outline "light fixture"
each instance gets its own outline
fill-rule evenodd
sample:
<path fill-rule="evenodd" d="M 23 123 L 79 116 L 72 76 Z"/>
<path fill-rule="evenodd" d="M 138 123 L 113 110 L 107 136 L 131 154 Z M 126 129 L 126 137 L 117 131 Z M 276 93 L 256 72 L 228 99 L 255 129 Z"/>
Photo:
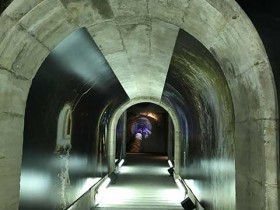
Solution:
<path fill-rule="evenodd" d="M 124 164 L 125 160 L 123 159 L 118 163 L 118 167 L 120 167 Z"/>
<path fill-rule="evenodd" d="M 117 174 L 114 172 L 113 172 L 108 176 L 111 180 L 111 183 L 114 184 L 116 183 L 117 178 Z"/>
<path fill-rule="evenodd" d="M 170 167 L 173 167 L 173 164 L 171 160 L 168 160 L 168 163 Z"/>
<path fill-rule="evenodd" d="M 182 184 L 181 180 L 177 179 L 175 181 L 180 191 L 185 193 L 186 191 L 186 190 L 183 184 Z"/>
<path fill-rule="evenodd" d="M 102 182 L 98 188 L 99 193 L 101 190 L 101 192 L 105 190 L 110 183 L 111 182 L 111 178 L 107 177 L 109 178 L 107 178 Z"/>
<path fill-rule="evenodd" d="M 172 176 L 173 176 L 174 171 L 173 167 L 172 167 L 168 169 L 168 171 L 171 177 Z"/>
<path fill-rule="evenodd" d="M 95 197 L 95 203 L 98 205 L 100 202 L 102 197 L 105 193 L 106 189 L 110 183 L 111 182 L 111 178 L 107 177 L 109 178 L 107 178 L 98 186 Z"/>
<path fill-rule="evenodd" d="M 196 206 L 195 205 L 189 197 L 186 198 L 186 199 L 181 202 L 181 204 L 184 209 L 185 210 L 192 210 L 196 208 Z"/>

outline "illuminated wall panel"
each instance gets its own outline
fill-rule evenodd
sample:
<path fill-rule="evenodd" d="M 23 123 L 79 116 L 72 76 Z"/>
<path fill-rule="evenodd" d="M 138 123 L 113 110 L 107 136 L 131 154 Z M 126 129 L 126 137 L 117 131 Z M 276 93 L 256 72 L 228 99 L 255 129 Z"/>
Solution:
<path fill-rule="evenodd" d="M 98 179 L 107 173 L 107 165 L 106 148 L 108 123 L 113 109 L 129 99 L 104 57 L 90 36 L 86 29 L 79 29 L 71 34 L 56 47 L 46 59 L 38 71 L 33 81 L 29 94 L 26 109 L 24 135 L 24 142 L 20 197 L 20 209 L 24 210 L 41 209 L 64 209 L 86 192 Z M 70 113 L 71 122 L 67 121 Z"/>
<path fill-rule="evenodd" d="M 232 100 L 229 88 L 225 77 L 220 66 L 211 53 L 197 40 L 185 31 L 180 30 L 176 43 L 170 65 L 162 97 L 163 102 L 169 105 L 176 112 L 179 119 L 181 138 L 180 142 L 181 146 L 180 151 L 181 155 L 180 174 L 187 182 L 198 199 L 202 203 L 205 208 L 210 210 L 223 209 L 231 210 L 235 209 L 235 170 L 234 157 L 235 153 L 233 133 L 234 135 L 234 116 Z"/>

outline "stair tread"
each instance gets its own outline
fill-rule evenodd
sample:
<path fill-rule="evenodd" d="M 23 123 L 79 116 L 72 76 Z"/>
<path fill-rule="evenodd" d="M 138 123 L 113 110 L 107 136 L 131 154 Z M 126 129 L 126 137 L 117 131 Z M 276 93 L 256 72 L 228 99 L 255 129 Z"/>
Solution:
<path fill-rule="evenodd" d="M 177 210 L 182 210 L 181 202 L 184 198 L 183 193 L 178 188 L 172 177 L 169 175 L 168 170 L 167 159 L 164 161 L 159 161 L 158 159 L 148 158 L 148 164 L 140 161 L 145 161 L 141 159 L 135 161 L 133 158 L 141 158 L 133 155 L 129 156 L 131 165 L 124 166 L 119 174 L 115 183 L 110 185 L 107 189 L 99 204 L 95 209 L 103 210 L 112 209 L 110 210 L 128 209 L 135 210 L 148 209 Z"/>

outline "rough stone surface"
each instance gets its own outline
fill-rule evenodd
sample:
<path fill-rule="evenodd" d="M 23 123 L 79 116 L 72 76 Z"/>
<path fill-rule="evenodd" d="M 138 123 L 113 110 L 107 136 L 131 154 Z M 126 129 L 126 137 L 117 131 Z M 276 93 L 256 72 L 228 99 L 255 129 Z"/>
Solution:
<path fill-rule="evenodd" d="M 111 22 L 106 22 L 98 24 L 95 25 L 88 28 L 88 29 L 94 40 L 97 44 L 99 48 L 105 56 L 109 54 L 121 51 L 125 50 L 124 49 L 123 42 L 121 38 L 119 29 L 114 21 L 109 21 Z"/>
<path fill-rule="evenodd" d="M 275 112 L 276 104 L 274 99 L 274 94 L 273 90 L 274 88 L 272 83 L 268 83 L 267 81 L 272 81 L 273 77 L 272 73 L 270 72 L 265 73 L 269 67 L 267 63 L 263 63 L 260 65 L 251 67 L 249 70 L 238 76 L 233 80 L 229 82 L 232 91 L 232 95 L 235 108 L 235 121 L 240 122 L 245 121 L 249 119 L 260 119 L 264 118 L 267 119 L 275 119 Z M 266 107 L 266 109 L 263 108 Z"/>
<path fill-rule="evenodd" d="M 142 95 L 158 98 L 160 98 L 165 80 L 171 57 L 178 32 L 178 28 L 173 25 L 165 23 L 161 21 L 153 21 L 147 20 L 147 22 L 143 22 L 130 24 L 124 23 L 106 22 L 95 25 L 89 28 L 91 34 L 101 50 L 105 55 L 110 65 L 122 84 L 125 90 L 130 97 L 137 97 Z"/>
<path fill-rule="evenodd" d="M 13 28 L 13 26 L 17 23 L 14 21 L 9 17 L 5 15 L 2 15 L 0 19 L 0 26 L 1 24 L 0 31 L 0 40 L 3 40 L 8 33 L 11 28 Z"/>
<path fill-rule="evenodd" d="M 14 19 L 14 20 L 18 20 L 21 18 L 32 9 L 38 5 L 40 3 L 44 1 L 42 0 L 27 0 L 29 1 L 23 0 L 18 0 L 16 1 L 12 1 L 12 2 L 8 8 L 3 12 L 3 14 L 8 16 Z"/>
<path fill-rule="evenodd" d="M 6 36 L 2 36 L 2 38 L 0 44 L 0 67 L 2 67 L 6 69 L 12 69 L 12 65 L 20 53 L 26 42 L 26 39 L 29 35 L 18 26 L 13 26 L 6 34 Z M 17 43 L 17 47 L 14 47 L 14 43 Z"/>
<path fill-rule="evenodd" d="M 16 25 L 16 26 L 12 27 L 0 44 L 0 67 L 6 69 L 11 70 L 22 77 L 28 79 L 32 79 L 35 73 L 49 52 L 46 48 L 35 39 L 31 36 L 20 26 Z M 17 43 L 17 47 L 14 47 L 14 43 Z"/>
<path fill-rule="evenodd" d="M 163 85 L 165 82 L 166 77 L 174 47 L 178 33 L 179 29 L 175 26 L 164 22 L 158 21 L 153 21 L 152 23 L 150 36 L 151 54 L 150 58 L 154 68 L 151 69 L 151 83 L 152 92 L 155 91 L 157 92 L 156 96 L 161 95 L 162 93 Z M 156 81 L 160 85 L 158 88 L 154 85 Z"/>
<path fill-rule="evenodd" d="M 278 190 L 279 190 L 277 186 L 278 185 L 268 185 L 270 186 L 266 186 L 265 200 L 267 209 L 277 209 L 278 207 L 277 203 L 278 197 Z"/>
<path fill-rule="evenodd" d="M 277 186 L 277 179 L 278 177 L 276 171 L 275 173 L 275 168 L 277 168 L 277 151 L 274 150 L 278 146 L 276 141 L 273 141 L 273 139 L 277 138 L 277 134 L 279 131 L 279 124 L 277 120 L 262 120 L 263 126 L 263 140 L 262 144 L 264 145 L 264 157 L 266 161 L 265 164 L 265 178 L 266 186 L 270 187 L 274 187 Z"/>
<path fill-rule="evenodd" d="M 19 197 L 19 182 L 20 172 L 18 172 L 18 174 L 1 175 L 1 179 L 0 184 L 1 189 L 5 189 L 5 191 L 1 190 L 0 193 L 1 210 L 18 210 L 19 200 L 15 199 L 15 198 Z M 12 163 L 13 163 L 19 160 L 17 159 L 10 159 L 9 162 Z M 8 167 L 2 165 L 0 159 L 0 163 L 1 169 L 4 167 Z M 13 167 L 20 167 L 20 164 L 17 165 Z M 18 189 L 17 191 L 13 189 Z"/>
<path fill-rule="evenodd" d="M 139 23 L 139 24 L 124 25 L 120 26 L 121 35 L 124 42 L 128 57 L 137 59 L 139 57 L 144 57 L 148 58 L 150 54 L 150 49 L 149 45 L 150 39 L 150 32 L 151 28 L 150 27 L 150 23 L 144 24 Z"/>
<path fill-rule="evenodd" d="M 0 113 L 0 128 L 1 126 L 0 134 L 1 138 L 0 145 L 0 169 L 1 167 L 0 175 L 2 178 L 0 182 L 0 209 L 7 210 L 14 210 L 18 209 L 19 186 L 21 163 L 21 159 L 23 139 L 23 124 L 24 120 L 23 116 L 13 113 Z"/>
<path fill-rule="evenodd" d="M 119 0 L 109 0 L 112 10 L 117 21 L 123 20 L 124 19 L 122 18 L 127 19 L 135 17 L 143 17 L 148 16 L 148 13 L 147 0 L 125 0 L 127 1 Z"/>
<path fill-rule="evenodd" d="M 255 180 L 262 182 L 264 178 L 264 167 L 265 167 L 263 159 L 264 157 L 264 151 L 262 148 L 264 143 L 254 136 L 262 134 L 262 130 L 259 126 L 257 121 L 245 121 L 247 122 L 237 123 L 236 126 L 236 135 L 240 138 L 236 142 L 236 150 L 237 154 L 236 163 L 239 167 L 237 169 L 237 173 L 241 174 L 247 177 L 251 177 Z M 248 164 L 244 164 L 245 158 Z"/>
<path fill-rule="evenodd" d="M 253 33 L 254 29 L 252 24 L 249 20 L 244 17 L 240 17 L 227 23 L 227 25 L 222 31 L 213 44 L 212 49 L 214 49 L 216 57 L 223 68 L 225 72 L 226 77 L 230 80 L 228 74 L 236 76 L 246 71 L 254 65 L 257 61 L 262 62 L 266 61 L 266 58 L 264 54 L 264 49 L 262 44 L 257 34 Z M 227 60 L 229 62 L 223 62 Z M 229 64 L 226 66 L 223 64 Z"/>
<path fill-rule="evenodd" d="M 28 36 L 28 37 L 25 41 L 24 45 L 20 52 L 17 56 L 12 66 L 12 71 L 26 78 L 31 80 L 32 79 L 39 68 L 41 64 L 49 53 L 49 50 L 46 48 L 40 43 L 37 40 L 30 36 Z"/>
<path fill-rule="evenodd" d="M 191 33 L 197 39 L 203 42 L 203 44 L 207 47 L 211 46 L 212 42 L 213 42 L 213 38 L 219 36 L 220 31 L 224 28 L 227 22 L 227 21 L 223 15 L 218 10 L 208 3 L 203 0 L 197 0 L 195 1 L 191 1 L 189 6 L 183 18 L 183 23 L 182 28 L 186 31 Z"/>
<path fill-rule="evenodd" d="M 238 182 L 236 187 L 238 192 L 240 192 L 241 193 L 237 193 L 237 200 L 238 200 L 237 204 L 236 209 L 266 209 L 265 204 L 263 201 L 264 199 L 263 200 L 265 193 L 262 185 L 263 184 L 258 181 L 249 178 L 244 176 L 237 173 L 236 178 Z"/>
<path fill-rule="evenodd" d="M 0 176 L 4 177 L 0 183 L 0 210 L 18 209 L 18 191 L 22 141 L 24 104 L 31 80 L 49 52 L 47 48 L 52 49 L 65 37 L 78 27 L 87 26 L 130 98 L 139 98 L 139 103 L 145 99 L 160 99 L 161 90 L 172 53 L 177 31 L 179 27 L 193 35 L 209 49 L 220 64 L 229 83 L 234 104 L 236 127 L 235 135 L 237 156 L 236 162 L 237 210 L 260 209 L 270 210 L 277 209 L 277 194 L 279 189 L 275 182 L 277 176 L 276 161 L 276 131 L 278 127 L 276 113 L 277 105 L 275 101 L 273 78 L 262 44 L 253 26 L 236 2 L 231 0 L 218 1 L 213 0 L 84 0 L 15 0 L 0 17 L 0 132 Z"/>
<path fill-rule="evenodd" d="M 18 114 L 12 113 L 0 113 L 1 117 L 1 119 L 0 124 L 2 129 L 1 130 L 1 143 L 0 141 L 1 148 L 0 152 L 1 160 L 2 164 L 6 164 L 7 167 L 3 167 L 3 169 L 1 166 L 1 173 L 4 174 L 14 173 L 18 173 L 20 169 L 15 167 L 19 165 L 21 161 L 21 160 L 23 136 L 23 116 Z M 13 158 L 13 159 L 18 158 L 20 160 L 14 163 L 10 162 L 6 162 Z M 9 163 L 12 167 L 8 167 Z"/>
<path fill-rule="evenodd" d="M 137 90 L 137 85 L 135 82 L 135 73 L 133 73 L 131 68 L 129 62 L 128 58 L 126 56 L 126 52 L 122 51 L 119 52 L 107 55 L 106 58 L 108 62 L 113 70 L 115 74 L 121 83 L 124 89 L 129 97 L 132 98 L 138 95 Z"/>
<path fill-rule="evenodd" d="M 170 60 L 177 35 L 178 31 L 176 27 L 166 24 L 156 21 L 158 22 L 149 22 L 137 25 L 133 24 L 125 25 L 120 25 L 121 34 L 126 51 L 129 62 L 133 72 L 136 77 L 136 86 L 140 88 L 138 91 L 140 95 L 147 95 L 153 97 L 159 98 L 161 95 Z M 161 39 L 161 42 L 157 41 Z M 169 42 L 166 40 L 170 40 Z"/>
<path fill-rule="evenodd" d="M 68 16 L 67 12 L 58 0 L 51 0 L 49 1 L 44 1 L 38 5 L 33 9 L 26 14 L 20 21 L 20 23 L 24 28 L 28 30 L 28 32 L 34 36 L 43 43 L 50 49 L 54 48 L 61 40 L 78 27 L 72 24 Z"/>
<path fill-rule="evenodd" d="M 243 16 L 245 14 L 240 7 L 235 1 L 229 0 L 218 1 L 214 0 L 206 0 L 209 4 L 213 6 L 220 14 L 224 16 L 226 20 L 234 19 L 238 17 L 241 12 Z"/>
<path fill-rule="evenodd" d="M 236 124 L 236 132 L 235 136 L 237 136 L 236 143 L 236 158 L 237 174 L 236 178 L 237 188 L 237 192 L 244 192 L 241 194 L 237 194 L 238 204 L 237 209 L 258 209 L 258 206 L 267 206 L 262 209 L 277 209 L 277 203 L 275 199 L 277 196 L 277 173 L 275 169 L 277 166 L 277 154 L 274 148 L 276 147 L 275 142 L 270 141 L 275 138 L 275 134 L 277 130 L 277 122 L 274 120 L 269 120 L 261 119 L 257 120 L 253 119 L 253 120 L 246 121 Z M 244 161 L 244 160 L 246 160 L 246 165 Z M 266 199 L 262 199 L 263 196 Z"/>
<path fill-rule="evenodd" d="M 278 197 L 278 190 L 279 188 L 277 184 L 279 176 L 275 170 L 279 164 L 280 163 L 276 161 L 279 160 L 279 151 L 275 150 L 275 148 L 279 148 L 279 146 L 276 141 L 273 140 L 278 138 L 277 137 L 277 133 L 279 133 L 279 124 L 277 120 L 264 120 L 263 123 L 263 132 L 264 140 L 263 138 L 264 149 L 265 169 L 264 167 L 265 175 L 265 180 L 264 178 L 265 185 L 265 198 L 266 208 L 269 209 L 277 209 L 278 207 L 277 203 Z"/>
<path fill-rule="evenodd" d="M 24 115 L 25 111 L 25 105 L 27 97 L 27 93 L 28 93 L 31 82 L 27 80 L 24 80 L 16 78 L 12 73 L 5 70 L 0 70 L 0 99 L 1 97 L 0 106 L 0 112 L 15 113 L 20 115 Z"/>
<path fill-rule="evenodd" d="M 186 7 L 188 7 L 188 4 L 184 4 L 187 5 L 184 7 L 178 7 L 175 3 L 175 5 L 170 2 L 172 1 L 164 0 L 148 0 L 149 12 L 150 18 L 155 19 L 159 19 L 166 22 L 173 24 L 179 27 L 180 27 L 183 25 L 184 21 L 184 17 L 186 9 Z"/>
<path fill-rule="evenodd" d="M 113 14 L 108 2 L 108 0 L 86 0 L 82 1 L 78 0 L 69 1 L 65 0 L 61 0 L 61 1 L 67 9 L 71 15 L 74 21 L 81 27 L 85 27 L 93 25 L 104 21 L 113 19 Z"/>

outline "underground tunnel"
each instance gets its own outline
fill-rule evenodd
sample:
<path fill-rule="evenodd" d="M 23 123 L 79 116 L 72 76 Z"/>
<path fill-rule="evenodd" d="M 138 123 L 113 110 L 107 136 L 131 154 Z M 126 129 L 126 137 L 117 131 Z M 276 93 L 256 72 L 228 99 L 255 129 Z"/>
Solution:
<path fill-rule="evenodd" d="M 172 125 L 168 124 L 168 119 L 170 118 L 167 112 L 159 106 L 149 103 L 141 103 L 131 107 L 126 111 L 127 115 L 127 130 L 126 143 L 127 147 L 126 151 L 134 153 L 149 153 L 162 154 L 167 155 L 168 132 L 171 128 Z"/>
<path fill-rule="evenodd" d="M 136 137 L 141 141 L 141 152 L 166 154 L 174 163 L 174 172 L 187 186 L 190 196 L 198 209 L 215 210 L 279 209 L 279 160 L 277 92 L 272 70 L 262 42 L 251 21 L 235 1 L 201 0 L 160 1 L 142 0 L 114 0 L 98 1 L 34 0 L 30 1 L 14 0 L 2 13 L 0 19 L 0 84 L 1 90 L 0 117 L 1 137 L 0 160 L 2 181 L 1 185 L 0 209 L 90 209 L 94 204 L 96 186 L 116 169 L 116 161 L 125 157 Z M 141 110 L 145 104 L 155 108 L 149 116 L 147 109 Z M 158 124 L 154 116 L 161 118 L 163 124 Z"/>

